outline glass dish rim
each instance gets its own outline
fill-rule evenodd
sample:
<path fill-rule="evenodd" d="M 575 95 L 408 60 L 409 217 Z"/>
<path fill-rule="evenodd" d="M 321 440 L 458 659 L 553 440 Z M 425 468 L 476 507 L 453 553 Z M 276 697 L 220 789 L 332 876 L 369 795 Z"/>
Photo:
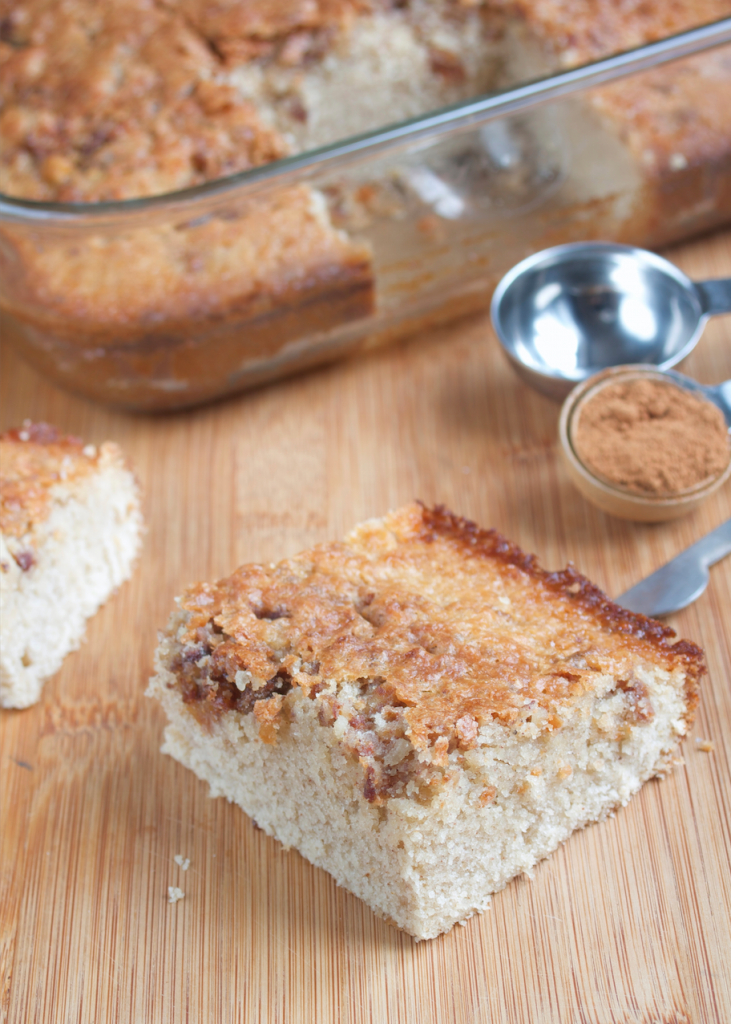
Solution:
<path fill-rule="evenodd" d="M 203 200 L 225 197 L 234 192 L 255 192 L 279 184 L 290 186 L 304 182 L 314 174 L 377 156 L 444 133 L 455 133 L 507 115 L 529 110 L 546 102 L 666 64 L 731 42 L 731 16 L 564 71 L 555 72 L 526 82 L 441 108 L 435 111 L 340 140 L 326 145 L 180 190 L 148 196 L 94 203 L 62 203 L 23 199 L 0 193 L 0 218 L 7 222 L 68 223 L 132 217 L 136 214 L 160 210 L 183 210 Z"/>

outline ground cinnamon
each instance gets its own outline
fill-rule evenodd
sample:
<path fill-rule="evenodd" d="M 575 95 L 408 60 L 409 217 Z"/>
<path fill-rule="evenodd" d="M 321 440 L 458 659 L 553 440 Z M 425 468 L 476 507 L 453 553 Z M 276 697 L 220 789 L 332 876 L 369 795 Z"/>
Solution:
<path fill-rule="evenodd" d="M 722 473 L 731 457 L 728 429 L 722 411 L 710 402 L 680 387 L 657 379 L 637 377 L 626 381 L 608 384 L 596 391 L 582 406 L 572 428 L 572 441 L 578 457 L 593 473 L 631 492 L 649 497 L 669 496 L 693 487 Z"/>

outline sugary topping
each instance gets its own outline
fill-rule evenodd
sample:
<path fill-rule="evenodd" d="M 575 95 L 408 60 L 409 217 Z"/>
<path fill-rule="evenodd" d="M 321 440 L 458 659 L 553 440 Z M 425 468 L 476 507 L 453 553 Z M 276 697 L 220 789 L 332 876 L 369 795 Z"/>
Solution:
<path fill-rule="evenodd" d="M 494 720 L 510 725 L 529 710 L 549 729 L 560 727 L 562 712 L 608 674 L 621 681 L 638 719 L 651 714 L 634 671 L 639 662 L 669 669 L 682 665 L 693 686 L 703 670 L 703 652 L 688 642 L 671 643 L 672 629 L 621 609 L 572 568 L 550 574 L 498 533 L 484 530 L 438 507 L 431 510 L 415 504 L 357 528 L 343 543 L 322 545 L 275 566 L 245 565 L 224 581 L 192 587 L 181 602 L 188 615 L 181 634 L 180 676 L 188 702 L 204 699 L 220 710 L 256 711 L 262 721 L 265 703 L 280 701 L 293 686 L 321 701 L 321 717 L 336 727 L 346 693 L 349 710 L 348 728 L 359 728 L 375 750 L 381 734 L 393 732 L 386 756 L 393 756 L 393 741 L 405 737 L 412 748 L 443 760 L 454 747 L 470 748 L 479 726 Z"/>
<path fill-rule="evenodd" d="M 70 483 L 94 471 L 98 464 L 99 456 L 94 446 L 84 444 L 79 438 L 61 435 L 56 428 L 48 424 L 26 421 L 20 429 L 14 429 L 0 435 L 0 529 L 4 535 L 19 538 L 25 536 L 35 524 L 47 517 L 51 507 L 51 486 L 61 483 Z"/>
<path fill-rule="evenodd" d="M 0 136 L 4 140 L 0 168 L 0 190 L 38 200 L 83 201 L 116 200 L 171 191 L 250 168 L 283 156 L 288 148 L 276 132 L 263 123 L 253 106 L 217 76 L 221 60 L 206 38 L 194 29 L 183 12 L 148 0 L 67 0 L 63 3 L 29 0 L 2 5 L 0 13 Z"/>
<path fill-rule="evenodd" d="M 721 19 L 731 12 L 728 0 L 496 0 L 505 8 L 522 16 L 552 47 L 564 66 L 580 64 L 614 53 L 640 46 L 648 42 L 674 35 L 692 27 Z"/>
<path fill-rule="evenodd" d="M 262 57 L 270 58 L 275 56 L 283 66 L 302 63 L 312 55 L 316 45 L 321 52 L 325 36 L 350 23 L 356 15 L 398 5 L 378 0 L 272 0 L 224 0 L 215 4 L 192 0 L 182 0 L 180 7 L 188 22 L 212 44 L 216 51 L 227 62 L 239 62 Z"/>

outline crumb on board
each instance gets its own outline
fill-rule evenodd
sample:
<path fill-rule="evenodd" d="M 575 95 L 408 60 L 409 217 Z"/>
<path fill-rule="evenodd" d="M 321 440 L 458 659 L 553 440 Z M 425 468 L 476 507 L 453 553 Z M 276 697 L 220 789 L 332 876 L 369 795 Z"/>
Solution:
<path fill-rule="evenodd" d="M 185 894 L 179 887 L 175 886 L 168 886 L 168 903 L 173 904 L 184 898 Z"/>
<path fill-rule="evenodd" d="M 187 871 L 190 865 L 190 858 L 185 858 L 180 854 L 176 854 L 174 857 L 175 864 L 179 866 L 183 871 Z"/>
<path fill-rule="evenodd" d="M 715 748 L 713 741 L 706 739 L 700 738 L 696 738 L 695 743 L 699 750 L 709 753 L 714 752 Z"/>

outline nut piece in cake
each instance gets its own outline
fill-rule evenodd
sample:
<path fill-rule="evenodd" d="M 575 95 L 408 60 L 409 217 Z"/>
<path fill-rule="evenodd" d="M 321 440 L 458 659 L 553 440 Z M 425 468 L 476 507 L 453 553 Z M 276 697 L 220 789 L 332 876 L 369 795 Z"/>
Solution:
<path fill-rule="evenodd" d="M 26 422 L 23 427 L 0 435 L 0 584 L 2 601 L 0 671 L 0 706 L 23 709 L 39 700 L 43 682 L 58 669 L 67 653 L 78 647 L 84 634 L 86 621 L 129 576 L 141 543 L 142 521 L 138 484 L 116 445 L 107 441 L 98 449 L 73 437 L 64 436 L 47 424 Z"/>
<path fill-rule="evenodd" d="M 648 778 L 667 772 L 692 718 L 704 664 L 701 650 L 687 641 L 674 642 L 672 629 L 617 607 L 573 568 L 551 574 L 507 540 L 443 509 L 414 504 L 356 528 L 342 543 L 324 544 L 275 566 L 243 565 L 227 579 L 187 589 L 161 641 L 149 693 L 161 700 L 169 719 L 163 749 L 244 810 L 269 834 L 295 848 L 379 913 L 419 939 L 434 937 L 489 906 L 491 895 L 551 852 L 576 829 L 603 818 L 630 799 Z"/>

